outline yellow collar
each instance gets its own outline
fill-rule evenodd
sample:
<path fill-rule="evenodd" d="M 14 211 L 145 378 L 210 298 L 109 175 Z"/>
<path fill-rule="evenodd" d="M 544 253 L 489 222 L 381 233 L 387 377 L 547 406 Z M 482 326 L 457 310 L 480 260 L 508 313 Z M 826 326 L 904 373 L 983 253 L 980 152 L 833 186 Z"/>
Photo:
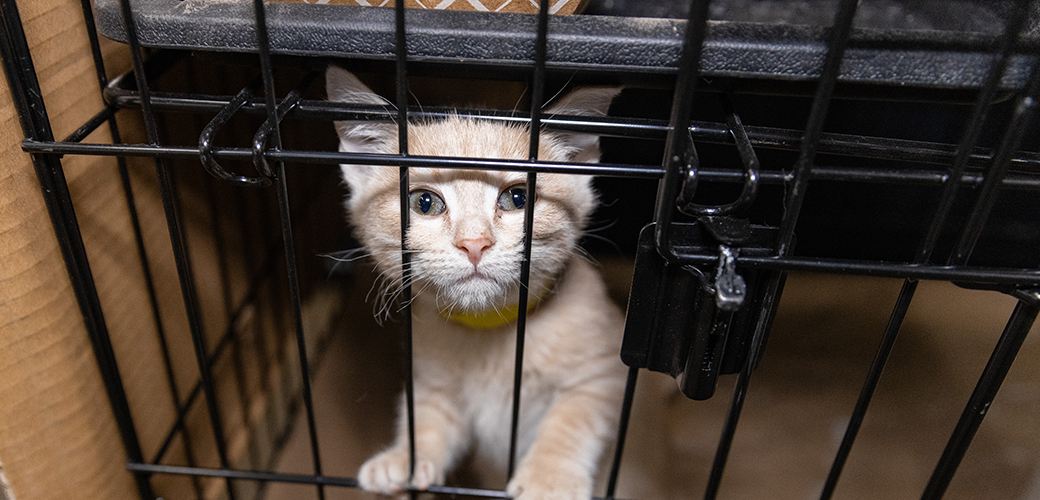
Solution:
<path fill-rule="evenodd" d="M 474 329 L 488 329 L 497 328 L 515 322 L 519 314 L 519 304 L 517 303 L 484 312 L 454 311 L 441 311 L 441 316 Z M 529 293 L 527 310 L 529 314 L 540 305 L 541 299 L 533 294 Z M 545 295 L 552 294 L 556 280 L 551 280 L 546 287 Z"/>
<path fill-rule="evenodd" d="M 519 304 L 515 304 L 490 311 L 477 313 L 473 312 L 442 312 L 442 315 L 448 319 L 476 329 L 488 329 L 495 328 L 506 325 L 513 322 L 517 319 L 519 310 Z M 529 302 L 528 311 L 529 313 L 536 305 Z"/>

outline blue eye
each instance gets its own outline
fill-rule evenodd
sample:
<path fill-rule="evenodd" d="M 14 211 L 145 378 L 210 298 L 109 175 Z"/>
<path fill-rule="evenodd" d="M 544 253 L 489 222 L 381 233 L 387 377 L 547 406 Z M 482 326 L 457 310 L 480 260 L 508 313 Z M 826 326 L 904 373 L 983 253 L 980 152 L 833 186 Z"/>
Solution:
<path fill-rule="evenodd" d="M 415 212 L 422 215 L 433 216 L 441 214 L 446 210 L 446 206 L 442 198 L 438 195 L 430 191 L 424 190 L 417 190 L 410 193 L 409 198 L 410 208 Z"/>
<path fill-rule="evenodd" d="M 509 211 L 521 209 L 526 205 L 526 186 L 522 185 L 517 185 L 506 189 L 500 195 L 497 203 L 498 207 L 504 211 Z"/>

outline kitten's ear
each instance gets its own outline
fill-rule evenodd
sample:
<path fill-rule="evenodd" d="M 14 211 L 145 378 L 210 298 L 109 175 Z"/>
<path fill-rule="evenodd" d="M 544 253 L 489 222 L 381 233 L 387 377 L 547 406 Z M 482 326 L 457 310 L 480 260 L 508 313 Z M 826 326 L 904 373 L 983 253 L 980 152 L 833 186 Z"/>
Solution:
<path fill-rule="evenodd" d="M 600 117 L 606 116 L 612 101 L 622 91 L 621 87 L 582 87 L 574 90 L 563 97 L 545 112 L 547 116 L 559 114 L 564 115 Z M 570 153 L 567 160 L 578 162 L 589 163 L 598 162 L 600 154 L 599 145 L 599 137 L 595 135 L 564 132 L 553 133 Z"/>
<path fill-rule="evenodd" d="M 335 121 L 335 125 L 340 141 L 339 150 L 343 152 L 362 153 L 393 153 L 396 142 L 396 127 L 392 124 L 367 121 Z M 374 93 L 350 72 L 335 65 L 330 65 L 326 72 L 326 90 L 330 101 L 346 103 L 386 106 L 390 104 L 387 100 Z M 359 191 L 376 172 L 378 167 L 355 165 L 342 165 L 342 170 L 344 178 L 353 191 Z"/>

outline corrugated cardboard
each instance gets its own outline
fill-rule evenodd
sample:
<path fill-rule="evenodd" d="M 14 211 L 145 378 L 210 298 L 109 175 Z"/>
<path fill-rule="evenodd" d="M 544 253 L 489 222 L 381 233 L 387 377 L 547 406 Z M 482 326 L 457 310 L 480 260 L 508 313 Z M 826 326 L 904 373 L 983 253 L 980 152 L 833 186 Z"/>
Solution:
<path fill-rule="evenodd" d="M 133 476 L 126 469 L 127 457 L 29 155 L 19 148 L 24 135 L 5 79 L 0 79 L 0 282 L 0 461 L 9 482 L 8 499 L 53 500 L 73 498 L 137 499 L 138 495 Z M 68 155 L 61 160 L 144 458 L 148 461 L 157 451 L 176 416 L 126 201 L 115 158 Z M 283 341 L 290 326 L 267 321 L 254 327 L 255 316 L 246 315 L 239 323 L 246 345 L 255 345 L 252 335 L 266 337 L 271 372 L 284 374 L 276 380 L 262 382 L 255 349 L 245 348 L 235 362 L 227 355 L 213 368 L 232 467 L 263 469 L 272 460 L 274 437 L 287 426 L 286 410 L 298 388 L 299 372 L 284 364 L 296 351 Z M 62 138 L 103 108 L 80 0 L 37 0 L 19 2 L 20 13 L 55 137 Z M 129 172 L 181 402 L 199 377 L 155 174 L 153 160 L 129 159 Z M 198 184 L 180 183 L 184 230 L 188 236 L 205 334 L 211 350 L 224 332 L 228 313 L 223 294 L 211 213 Z M 218 466 L 205 404 L 200 399 L 186 417 L 190 440 L 199 466 Z M 196 496 L 190 478 L 157 474 L 150 482 L 156 494 L 170 499 Z M 128 69 L 129 52 L 126 46 L 101 39 L 109 77 Z M 239 258 L 227 264 L 232 302 L 241 301 L 250 279 Z M 122 139 L 128 143 L 145 142 L 138 113 L 120 112 Z M 239 256 L 244 249 L 231 220 L 219 220 L 227 254 Z M 163 463 L 185 464 L 185 439 L 176 438 Z M 202 480 L 201 485 L 211 499 L 223 495 L 222 480 Z M 111 142 L 106 126 L 90 136 L 85 142 Z M 258 484 L 244 481 L 239 492 L 246 499 Z M 237 361 L 246 369 L 245 381 L 233 377 Z M 263 303 L 266 310 L 283 305 Z"/>
<path fill-rule="evenodd" d="M 19 150 L 23 133 L 5 81 L 0 82 L 0 229 L 0 427 L 0 459 L 10 483 L 9 497 L 24 499 L 99 498 L 130 498 L 136 494 L 133 479 L 124 469 L 126 458 L 89 342 L 29 156 Z M 80 3 L 67 0 L 40 0 L 19 5 L 29 41 L 57 134 L 68 130 L 71 123 L 85 120 L 102 105 L 93 74 Z"/>

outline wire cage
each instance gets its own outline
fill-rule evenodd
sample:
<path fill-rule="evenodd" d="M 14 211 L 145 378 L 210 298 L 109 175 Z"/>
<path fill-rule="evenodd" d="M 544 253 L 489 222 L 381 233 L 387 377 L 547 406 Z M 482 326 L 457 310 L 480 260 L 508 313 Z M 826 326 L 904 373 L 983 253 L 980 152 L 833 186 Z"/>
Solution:
<path fill-rule="evenodd" d="M 972 391 L 925 484 L 922 498 L 943 497 L 1040 310 L 1040 129 L 1034 119 L 1040 83 L 1040 2 L 726 1 L 592 3 L 590 14 L 668 15 L 682 19 L 599 15 L 551 16 L 553 2 L 541 0 L 538 15 L 441 11 L 285 3 L 158 0 L 83 0 L 82 5 L 102 106 L 65 139 L 55 138 L 16 2 L 2 0 L 4 68 L 48 208 L 140 497 L 259 497 L 274 483 L 309 484 L 320 499 L 331 489 L 358 488 L 356 478 L 326 473 L 322 452 L 337 444 L 320 441 L 312 386 L 313 366 L 350 309 L 318 253 L 345 244 L 338 204 L 321 204 L 342 188 L 316 167 L 358 163 L 401 169 L 401 200 L 407 200 L 410 166 L 525 171 L 530 200 L 540 173 L 597 175 L 605 198 L 617 197 L 615 213 L 628 213 L 607 234 L 635 262 L 621 359 L 630 369 L 607 489 L 595 494 L 614 499 L 640 370 L 666 373 L 692 400 L 712 399 L 723 375 L 735 375 L 711 462 L 688 465 L 705 470 L 705 499 L 724 494 L 723 477 L 755 369 L 759 367 L 789 272 L 900 279 L 902 284 L 848 420 L 843 423 L 819 495 L 833 496 L 921 281 L 950 282 L 979 295 L 1011 295 L 1017 304 Z M 400 154 L 379 156 L 331 151 L 332 120 L 394 120 L 403 132 L 411 119 L 436 119 L 449 113 L 603 136 L 604 161 L 590 164 L 411 156 L 404 142 Z M 79 156 L 115 157 L 143 296 L 140 331 L 112 339 L 112 299 L 100 297 L 89 253 L 66 180 L 64 166 Z M 416 77 L 481 79 L 529 86 L 529 113 L 423 107 L 408 98 Z M 396 111 L 325 101 L 314 83 L 331 59 L 382 78 L 395 97 Z M 543 116 L 541 105 L 559 88 L 586 83 L 625 85 L 608 118 Z M 298 412 L 307 430 L 309 473 L 279 473 L 272 466 Z M 405 398 L 412 401 L 410 289 L 404 288 L 401 317 Z M 519 309 L 512 437 L 514 451 L 528 298 L 523 291 Z M 153 346 L 151 371 L 139 369 L 124 345 L 147 336 Z M 429 493 L 504 499 L 505 491 L 434 485 Z M 534 203 L 526 205 L 524 254 L 530 256 Z M 128 71 L 110 78 L 115 53 L 128 54 Z M 356 273 L 339 265 L 331 275 L 349 282 Z M 401 208 L 402 234 L 409 224 L 406 202 Z M 526 290 L 530 269 L 524 265 L 521 290 Z"/>

